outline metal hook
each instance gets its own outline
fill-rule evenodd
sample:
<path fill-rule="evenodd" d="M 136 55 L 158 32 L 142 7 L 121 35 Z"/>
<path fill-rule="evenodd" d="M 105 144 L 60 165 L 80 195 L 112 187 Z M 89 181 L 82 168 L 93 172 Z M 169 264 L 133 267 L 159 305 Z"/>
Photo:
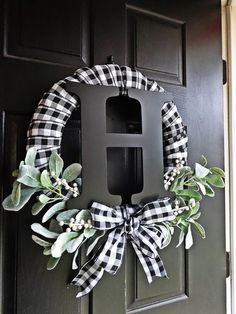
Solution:
<path fill-rule="evenodd" d="M 108 64 L 114 64 L 114 59 L 113 55 L 111 55 L 107 58 L 108 60 Z"/>

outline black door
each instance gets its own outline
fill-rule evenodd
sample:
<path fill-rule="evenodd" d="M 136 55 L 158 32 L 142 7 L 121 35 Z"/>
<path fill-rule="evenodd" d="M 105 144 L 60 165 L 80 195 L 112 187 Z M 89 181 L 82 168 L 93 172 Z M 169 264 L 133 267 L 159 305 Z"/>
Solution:
<path fill-rule="evenodd" d="M 193 1 L 153 0 L 105 0 L 97 1 L 75 0 L 60 2 L 53 0 L 36 2 L 24 0 L 9 0 L 1 3 L 1 42 L 0 73 L 1 85 L 0 94 L 1 116 L 1 183 L 3 196 L 9 193 L 11 181 L 10 174 L 25 154 L 26 132 L 30 117 L 44 91 L 48 90 L 54 82 L 71 74 L 81 66 L 107 63 L 108 57 L 112 55 L 115 63 L 133 66 L 147 76 L 158 81 L 168 91 L 172 93 L 182 117 L 188 127 L 189 141 L 189 165 L 199 159 L 202 153 L 207 156 L 210 164 L 223 165 L 223 114 L 222 91 L 220 0 Z M 2 313 L 7 314 L 17 313 L 28 314 L 62 314 L 66 313 L 117 314 L 132 313 L 159 314 L 225 314 L 225 259 L 224 236 L 224 196 L 222 191 L 218 191 L 216 198 L 203 201 L 203 214 L 201 219 L 207 230 L 207 239 L 203 241 L 197 240 L 191 251 L 187 252 L 182 248 L 169 247 L 161 253 L 171 279 L 158 279 L 149 286 L 137 260 L 129 248 L 122 268 L 115 277 L 105 275 L 90 297 L 75 299 L 76 289 L 65 285 L 69 278 L 70 260 L 65 257 L 55 271 L 49 272 L 45 270 L 46 258 L 41 254 L 41 250 L 31 241 L 30 223 L 36 220 L 31 216 L 30 207 L 16 214 L 1 211 Z M 79 121 L 75 115 L 68 124 L 65 133 L 67 145 L 65 156 L 68 160 L 76 157 L 73 138 L 78 132 Z"/>

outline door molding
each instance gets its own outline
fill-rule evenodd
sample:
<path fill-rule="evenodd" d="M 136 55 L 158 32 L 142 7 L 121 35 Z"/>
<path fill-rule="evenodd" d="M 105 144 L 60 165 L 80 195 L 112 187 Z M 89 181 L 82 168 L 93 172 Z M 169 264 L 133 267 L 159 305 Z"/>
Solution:
<path fill-rule="evenodd" d="M 225 198 L 226 218 L 226 251 L 231 252 L 230 271 L 230 277 L 226 279 L 227 309 L 227 314 L 231 314 L 236 313 L 236 227 L 235 229 L 236 221 L 236 215 L 235 211 L 236 201 L 236 122 L 236 89 L 233 84 L 236 79 L 236 57 L 235 59 L 236 51 L 236 0 L 222 0 L 222 51 L 223 59 L 227 61 L 228 66 L 227 69 L 227 82 L 224 86 L 223 90 L 224 96 L 224 114 L 225 136 L 225 160 L 226 182 Z"/>

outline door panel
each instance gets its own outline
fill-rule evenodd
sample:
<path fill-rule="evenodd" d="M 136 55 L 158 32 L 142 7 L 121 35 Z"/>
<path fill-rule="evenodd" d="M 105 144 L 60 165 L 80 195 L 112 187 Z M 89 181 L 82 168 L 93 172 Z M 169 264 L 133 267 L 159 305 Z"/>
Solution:
<path fill-rule="evenodd" d="M 8 1 L 6 8 L 6 22 L 5 26 L 6 30 L 5 37 L 6 35 L 5 52 L 6 56 L 19 59 L 36 60 L 40 62 L 49 62 L 54 64 L 83 66 L 89 62 L 90 55 L 89 54 L 90 32 L 89 28 L 90 24 L 89 17 L 89 2 L 84 0 L 76 1 L 71 1 L 69 6 L 65 3 L 58 4 L 58 2 L 54 0 L 49 4 L 46 0 L 40 1 L 36 6 L 33 2 L 18 0 L 16 1 Z"/>
<path fill-rule="evenodd" d="M 25 154 L 26 132 L 29 120 L 41 95 L 56 81 L 73 73 L 76 68 L 87 65 L 107 63 L 108 57 L 113 54 L 115 63 L 128 65 L 136 68 L 150 78 L 158 81 L 167 91 L 171 92 L 183 119 L 188 128 L 189 140 L 189 164 L 199 160 L 202 153 L 207 156 L 210 164 L 216 164 L 223 167 L 223 124 L 220 0 L 193 1 L 153 0 L 129 0 L 73 1 L 59 5 L 55 1 L 35 3 L 25 0 L 0 1 L 0 17 L 1 21 L 0 36 L 1 55 L 0 60 L 0 81 L 3 88 L 0 91 L 0 102 L 2 127 L 1 137 L 2 175 L 0 179 L 4 197 L 9 193 L 11 181 L 10 174 Z M 172 245 L 160 253 L 168 272 L 169 279 L 156 279 L 150 286 L 146 280 L 145 275 L 130 246 L 128 246 L 122 266 L 116 276 L 105 275 L 91 294 L 79 300 L 75 299 L 77 288 L 66 285 L 74 275 L 70 271 L 70 258 L 64 257 L 55 271 L 46 272 L 46 259 L 31 239 L 30 223 L 41 218 L 30 216 L 30 205 L 19 213 L 1 212 L 0 218 L 2 265 L 2 312 L 8 314 L 18 313 L 27 314 L 62 314 L 66 313 L 115 314 L 134 313 L 157 314 L 225 314 L 225 259 L 224 236 L 224 191 L 217 191 L 216 198 L 203 200 L 203 212 L 201 220 L 207 231 L 207 239 L 203 242 L 194 233 L 195 245 L 188 253 L 183 247 L 176 249 L 178 234 L 174 237 Z M 77 161 L 81 155 L 80 112 L 77 110 L 67 125 L 63 139 L 62 152 L 67 164 Z M 138 178 L 135 192 L 140 193 L 142 177 Z M 114 178 L 110 178 L 111 193 L 115 193 L 119 187 L 112 187 Z M 115 171 L 111 162 L 110 171 Z M 134 173 L 134 166 L 128 173 Z M 111 160 L 115 152 L 110 152 Z M 85 260 L 82 253 L 81 263 Z M 135 155 L 132 150 L 128 155 Z M 133 185 L 135 180 L 129 179 Z"/>
<path fill-rule="evenodd" d="M 126 29 L 127 35 L 127 49 L 126 53 L 127 59 L 127 63 L 131 66 L 133 66 L 147 76 L 152 78 L 161 82 L 173 83 L 177 85 L 184 85 L 185 81 L 185 65 L 186 61 L 185 56 L 185 23 L 181 21 L 173 19 L 167 16 L 160 15 L 152 11 L 145 10 L 141 7 L 137 7 L 130 5 L 126 5 L 127 25 Z"/>

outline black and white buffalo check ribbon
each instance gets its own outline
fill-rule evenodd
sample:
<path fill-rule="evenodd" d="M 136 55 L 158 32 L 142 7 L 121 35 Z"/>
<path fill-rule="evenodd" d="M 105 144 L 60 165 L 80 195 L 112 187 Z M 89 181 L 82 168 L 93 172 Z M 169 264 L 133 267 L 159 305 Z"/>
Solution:
<path fill-rule="evenodd" d="M 151 283 L 153 278 L 157 276 L 162 277 L 168 277 L 163 263 L 158 253 L 158 249 L 163 249 L 166 229 L 161 223 L 175 219 L 169 198 L 164 198 L 149 203 L 145 205 L 125 205 L 110 207 L 95 202 L 92 204 L 91 211 L 93 223 L 93 227 L 98 230 L 103 230 L 108 233 L 106 241 L 94 256 L 88 262 L 83 265 L 78 274 L 71 283 L 80 287 L 80 291 L 76 297 L 80 297 L 90 292 L 96 285 L 102 277 L 105 271 L 114 275 L 121 266 L 127 240 L 130 241 L 135 251 L 146 274 L 148 282 Z"/>
<path fill-rule="evenodd" d="M 164 90 L 158 83 L 147 78 L 138 71 L 126 66 L 121 66 L 114 64 L 98 65 L 91 68 L 86 67 L 79 69 L 72 75 L 54 84 L 50 90 L 44 94 L 37 107 L 30 123 L 27 135 L 27 148 L 36 147 L 38 151 L 36 162 L 37 168 L 47 168 L 49 158 L 52 152 L 60 152 L 61 141 L 64 128 L 73 110 L 78 106 L 77 99 L 66 91 L 66 83 L 70 81 L 94 85 L 114 86 L 118 87 L 124 92 L 129 88 L 148 90 L 152 92 L 164 92 Z M 163 141 L 163 152 L 164 172 L 174 169 L 176 159 L 180 159 L 186 162 L 187 158 L 187 145 L 188 139 L 185 127 L 174 103 L 172 102 L 166 102 L 161 109 L 162 119 Z"/>

